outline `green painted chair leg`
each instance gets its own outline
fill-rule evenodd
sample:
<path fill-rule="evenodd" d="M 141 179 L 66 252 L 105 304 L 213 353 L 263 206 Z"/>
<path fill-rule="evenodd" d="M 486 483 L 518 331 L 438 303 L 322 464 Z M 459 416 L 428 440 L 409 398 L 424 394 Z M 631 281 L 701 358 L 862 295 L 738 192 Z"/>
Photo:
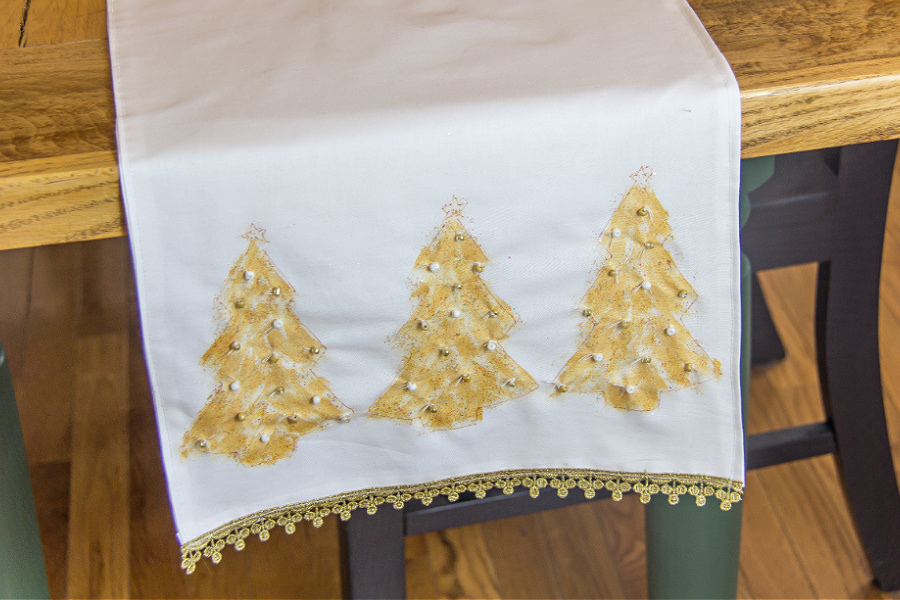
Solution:
<path fill-rule="evenodd" d="M 49 593 L 41 542 L 19 415 L 12 387 L 12 380 L 4 349 L 0 344 L 0 598 L 49 598 Z"/>
<path fill-rule="evenodd" d="M 682 502 L 673 506 L 657 498 L 646 506 L 647 561 L 648 567 L 648 592 L 650 598 L 736 598 L 742 510 L 742 503 L 735 504 L 728 512 L 720 510 L 717 501 L 698 508 L 693 502 Z M 741 387 L 743 411 L 745 416 L 749 395 L 750 319 L 750 288 L 751 266 L 746 256 L 742 256 L 741 275 L 742 318 L 741 363 Z M 749 216 L 749 194 L 768 180 L 774 172 L 773 156 L 741 161 L 741 226 Z"/>

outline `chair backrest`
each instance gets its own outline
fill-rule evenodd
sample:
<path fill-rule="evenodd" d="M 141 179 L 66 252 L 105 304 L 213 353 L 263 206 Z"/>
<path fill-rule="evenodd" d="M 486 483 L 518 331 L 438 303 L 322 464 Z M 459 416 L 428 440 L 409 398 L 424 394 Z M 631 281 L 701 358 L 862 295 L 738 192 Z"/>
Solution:
<path fill-rule="evenodd" d="M 49 598 L 49 593 L 41 542 L 19 415 L 12 385 L 12 379 L 4 347 L 0 344 L 0 598 Z"/>

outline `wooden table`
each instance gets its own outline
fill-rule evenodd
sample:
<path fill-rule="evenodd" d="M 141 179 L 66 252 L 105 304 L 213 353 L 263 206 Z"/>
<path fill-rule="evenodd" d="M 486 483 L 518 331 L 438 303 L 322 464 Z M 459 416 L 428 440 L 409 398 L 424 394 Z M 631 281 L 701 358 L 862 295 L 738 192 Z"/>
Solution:
<path fill-rule="evenodd" d="M 19 9 L 0 12 L 0 73 L 0 250 L 126 235 L 120 200 L 114 138 L 114 116 L 103 4 L 92 0 L 65 3 L 66 14 L 50 7 L 50 0 L 31 0 L 23 27 L 12 18 L 20 15 Z M 900 137 L 900 0 L 847 0 L 840 2 L 816 2 L 809 0 L 691 0 L 693 6 L 732 65 L 740 83 L 743 108 L 743 157 L 753 157 Z M 71 31 L 73 42 L 40 44 L 60 39 L 59 31 Z M 21 0 L 0 0 L 0 6 L 6 5 L 20 9 Z"/>

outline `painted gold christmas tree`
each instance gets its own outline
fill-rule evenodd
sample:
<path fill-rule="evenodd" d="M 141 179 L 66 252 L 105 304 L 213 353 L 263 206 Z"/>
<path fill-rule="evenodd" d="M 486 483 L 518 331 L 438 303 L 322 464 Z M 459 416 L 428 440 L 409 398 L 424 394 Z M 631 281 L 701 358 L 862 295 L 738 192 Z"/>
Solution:
<path fill-rule="evenodd" d="M 694 387 L 721 373 L 721 363 L 708 355 L 683 324 L 682 318 L 697 297 L 695 290 L 680 272 L 664 244 L 673 238 L 667 212 L 648 183 L 652 173 L 646 166 L 632 176 L 635 182 L 623 198 L 601 238 L 605 259 L 594 281 L 581 302 L 583 341 L 557 377 L 557 394 L 569 391 L 597 393 L 611 406 L 625 410 L 649 411 L 659 407 L 660 392 Z"/>
<path fill-rule="evenodd" d="M 244 237 L 249 240 L 249 247 L 233 266 L 219 299 L 219 318 L 224 321 L 213 344 L 202 357 L 201 365 L 215 371 L 216 387 L 191 428 L 185 435 L 182 450 L 183 457 L 199 452 L 221 454 L 248 466 L 271 464 L 292 455 L 299 437 L 319 430 L 330 423 L 349 420 L 351 411 L 334 397 L 326 380 L 314 373 L 313 368 L 326 349 L 306 328 L 292 309 L 295 291 L 279 272 L 260 244 L 266 243 L 264 231 L 254 226 Z"/>
<path fill-rule="evenodd" d="M 481 420 L 484 408 L 529 393 L 538 387 L 534 379 L 510 358 L 500 343 L 518 320 L 511 307 L 492 292 L 482 278 L 488 259 L 462 223 L 461 216 L 465 203 L 455 199 L 443 209 L 447 214 L 432 242 L 421 251 L 415 263 L 414 274 L 415 287 L 411 297 L 415 306 L 412 316 L 392 338 L 403 357 L 396 381 L 370 408 L 370 416 L 420 423 L 429 429 L 449 429 L 473 424 Z"/>

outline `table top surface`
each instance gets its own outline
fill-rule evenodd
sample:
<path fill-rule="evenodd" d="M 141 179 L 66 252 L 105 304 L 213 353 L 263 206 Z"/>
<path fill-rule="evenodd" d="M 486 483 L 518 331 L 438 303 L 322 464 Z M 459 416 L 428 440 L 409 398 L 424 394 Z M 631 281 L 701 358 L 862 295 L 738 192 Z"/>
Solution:
<path fill-rule="evenodd" d="M 0 0 L 5 9 L 0 11 L 0 249 L 96 239 L 125 235 L 115 154 L 114 119 L 105 17 L 105 0 Z M 900 0 L 843 0 L 839 2 L 804 0 L 689 0 L 734 70 L 742 92 L 742 155 L 750 157 L 900 138 Z"/>

